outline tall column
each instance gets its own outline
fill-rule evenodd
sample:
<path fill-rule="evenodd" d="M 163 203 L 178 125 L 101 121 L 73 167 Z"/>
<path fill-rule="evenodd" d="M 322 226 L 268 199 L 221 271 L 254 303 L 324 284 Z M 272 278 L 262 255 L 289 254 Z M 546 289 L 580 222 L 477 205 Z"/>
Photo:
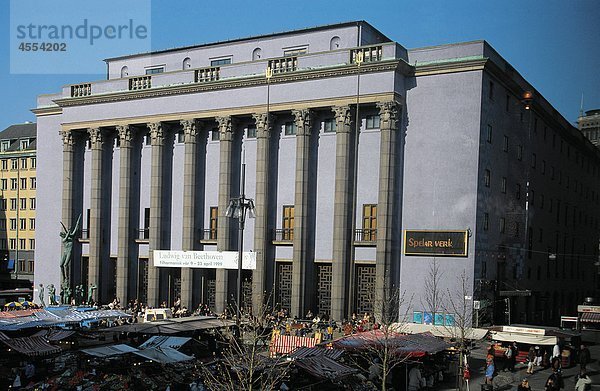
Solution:
<path fill-rule="evenodd" d="M 148 305 L 159 306 L 159 269 L 153 265 L 153 251 L 162 249 L 163 245 L 162 219 L 163 213 L 163 199 L 162 195 L 163 179 L 164 130 L 162 123 L 158 122 L 156 123 L 148 123 L 148 127 L 150 131 L 151 143 L 151 174 L 150 197 L 150 214 L 149 237 L 148 285 L 148 290 L 147 295 Z"/>
<path fill-rule="evenodd" d="M 232 160 L 233 144 L 233 129 L 234 125 L 232 116 L 216 117 L 219 127 L 219 133 L 220 139 L 219 143 L 220 149 L 219 174 L 219 186 L 218 211 L 221 218 L 218 220 L 217 235 L 217 247 L 218 251 L 226 251 L 231 250 L 231 219 L 224 217 L 225 212 L 232 196 L 233 174 L 233 164 Z M 216 289 L 215 306 L 216 311 L 220 313 L 225 309 L 227 304 L 228 284 L 228 270 L 224 269 L 216 269 Z"/>
<path fill-rule="evenodd" d="M 133 233 L 134 227 L 130 225 L 132 204 L 131 203 L 132 189 L 131 171 L 132 159 L 132 128 L 128 125 L 120 125 L 116 127 L 119 139 L 120 151 L 119 198 L 118 223 L 118 241 L 117 260 L 116 283 L 117 283 L 116 292 L 117 297 L 124 303 L 128 302 L 129 298 L 128 293 L 129 271 L 131 261 L 131 247 L 133 244 Z"/>
<path fill-rule="evenodd" d="M 74 193 L 73 178 L 75 177 L 74 170 L 74 137 L 72 132 L 62 130 L 61 133 L 63 144 L 63 169 L 62 192 L 62 221 L 64 225 L 70 229 L 76 223 L 73 212 L 74 206 Z M 68 283 L 72 284 L 72 273 L 70 267 L 68 273 Z M 61 286 L 65 283 L 61 274 Z M 70 264 L 74 264 L 72 260 Z"/>
<path fill-rule="evenodd" d="M 294 226 L 293 249 L 292 292 L 291 314 L 295 316 L 303 316 L 306 304 L 306 284 L 313 276 L 307 276 L 307 270 L 311 266 L 307 264 L 313 261 L 309 255 L 308 215 L 309 187 L 310 140 L 313 115 L 312 111 L 307 109 L 293 111 L 297 128 L 296 141 L 296 160 Z"/>
<path fill-rule="evenodd" d="M 103 184 L 102 175 L 104 138 L 105 136 L 100 128 L 89 128 L 88 133 L 91 144 L 91 171 L 90 200 L 89 242 L 89 253 L 88 284 L 98 286 L 96 301 L 100 302 L 106 299 L 101 293 L 106 290 L 101 285 L 102 253 L 102 236 L 103 223 L 102 219 L 103 215 L 102 188 Z"/>
<path fill-rule="evenodd" d="M 183 204 L 182 251 L 196 250 L 197 233 L 197 228 L 195 224 L 196 204 L 196 181 L 197 175 L 196 171 L 197 147 L 197 140 L 198 126 L 195 120 L 182 120 L 180 122 L 183 128 L 185 149 L 184 154 L 184 169 Z M 182 268 L 181 273 L 181 305 L 193 310 L 192 303 L 193 268 Z"/>
<path fill-rule="evenodd" d="M 256 214 L 255 227 L 254 251 L 256 255 L 256 268 L 253 273 L 252 283 L 253 291 L 253 306 L 255 314 L 259 314 L 265 299 L 264 294 L 271 287 L 266 287 L 266 280 L 268 264 L 267 254 L 270 238 L 268 226 L 268 218 L 267 213 L 269 202 L 269 171 L 270 149 L 270 136 L 274 117 L 266 113 L 253 114 L 256 125 L 257 148 L 255 206 Z M 271 295 L 275 294 L 271 290 Z"/>
<path fill-rule="evenodd" d="M 335 114 L 336 124 L 336 155 L 335 178 L 333 241 L 332 281 L 331 304 L 331 318 L 338 320 L 347 318 L 347 312 L 349 296 L 349 280 L 352 261 L 353 229 L 352 224 L 353 206 L 353 183 L 355 164 L 354 149 L 352 133 L 352 118 L 350 106 L 332 107 Z"/>
<path fill-rule="evenodd" d="M 399 114 L 399 108 L 397 102 L 390 101 L 377 104 L 380 114 L 380 153 L 377 219 L 376 266 L 375 299 L 375 312 L 378 320 L 384 320 L 389 312 L 389 306 L 393 301 L 391 297 L 392 280 L 391 275 L 395 268 L 392 262 L 394 258 L 393 237 L 392 233 L 394 226 L 393 215 L 395 210 L 396 188 L 395 167 L 397 163 L 396 148 Z"/>

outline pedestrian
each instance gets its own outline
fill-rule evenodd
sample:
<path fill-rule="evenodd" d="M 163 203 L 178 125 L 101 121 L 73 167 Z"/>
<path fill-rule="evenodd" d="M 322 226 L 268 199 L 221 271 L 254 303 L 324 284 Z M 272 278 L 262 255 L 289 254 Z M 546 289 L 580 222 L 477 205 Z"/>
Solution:
<path fill-rule="evenodd" d="M 575 386 L 575 390 L 578 391 L 584 391 L 587 389 L 589 389 L 592 382 L 591 380 L 585 371 L 581 371 L 579 375 Z"/>
<path fill-rule="evenodd" d="M 495 371 L 494 359 L 490 357 L 489 356 L 486 360 L 485 379 L 485 384 L 493 384 L 493 379 Z"/>
<path fill-rule="evenodd" d="M 560 358 L 561 356 L 561 349 L 558 343 L 558 342 L 554 345 L 553 350 L 552 357 L 550 358 L 554 359 L 556 357 Z"/>
<path fill-rule="evenodd" d="M 589 349 L 582 343 L 580 347 L 579 359 L 580 367 L 580 371 L 585 374 L 587 365 L 590 361 L 591 357 Z"/>
<path fill-rule="evenodd" d="M 504 353 L 504 357 L 505 361 L 504 362 L 504 366 L 503 370 L 506 371 L 510 371 L 514 370 L 514 364 L 513 366 L 512 363 L 513 355 L 514 357 L 512 345 L 509 345 L 505 348 Z M 512 365 L 512 369 L 511 370 L 511 365 Z"/>
<path fill-rule="evenodd" d="M 422 380 L 422 375 L 420 370 L 417 366 L 413 366 L 409 372 L 408 377 L 408 391 L 416 391 L 420 389 L 421 388 Z"/>
<path fill-rule="evenodd" d="M 535 350 L 533 346 L 530 346 L 527 357 L 528 361 L 527 373 L 529 374 L 533 374 L 534 372 L 533 370 L 535 361 L 536 359 L 536 354 Z"/>
<path fill-rule="evenodd" d="M 555 373 L 552 373 L 548 378 L 545 384 L 545 391 L 560 391 L 560 383 Z"/>
<path fill-rule="evenodd" d="M 517 391 L 531 391 L 531 387 L 530 386 L 527 378 L 524 378 L 519 386 L 518 385 Z"/>
<path fill-rule="evenodd" d="M 543 355 L 541 350 L 539 346 L 535 346 L 535 365 L 537 366 L 541 366 L 542 364 L 542 359 Z"/>

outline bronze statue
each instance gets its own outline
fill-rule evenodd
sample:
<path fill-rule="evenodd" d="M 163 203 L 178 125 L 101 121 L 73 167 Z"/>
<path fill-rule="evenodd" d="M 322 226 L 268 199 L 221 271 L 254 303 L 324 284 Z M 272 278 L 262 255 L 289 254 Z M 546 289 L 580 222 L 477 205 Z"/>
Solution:
<path fill-rule="evenodd" d="M 45 293 L 43 284 L 40 283 L 39 286 L 39 295 L 40 305 L 41 307 L 45 307 L 44 297 L 44 293 Z"/>
<path fill-rule="evenodd" d="M 97 288 L 96 285 L 92 284 L 89 286 L 88 293 L 88 297 L 87 299 L 88 305 L 92 305 L 93 304 L 93 300 L 94 292 Z"/>
<path fill-rule="evenodd" d="M 77 231 L 78 231 L 81 218 L 81 214 L 80 214 L 75 225 L 72 229 L 68 229 L 61 223 L 63 230 L 60 234 L 62 239 L 63 247 L 63 252 L 60 266 L 62 274 L 63 281 L 69 282 L 70 278 L 70 267 L 72 255 L 72 251 L 74 238 Z"/>
<path fill-rule="evenodd" d="M 53 284 L 49 284 L 48 286 L 49 302 L 50 305 L 55 305 L 59 304 L 56 302 L 56 290 L 54 285 Z"/>

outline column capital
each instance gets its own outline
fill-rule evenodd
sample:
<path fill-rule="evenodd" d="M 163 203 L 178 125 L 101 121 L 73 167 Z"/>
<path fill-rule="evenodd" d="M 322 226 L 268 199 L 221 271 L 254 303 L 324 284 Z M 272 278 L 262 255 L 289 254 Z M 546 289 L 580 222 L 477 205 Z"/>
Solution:
<path fill-rule="evenodd" d="M 184 136 L 184 143 L 188 144 L 189 143 L 196 143 L 197 139 L 199 123 L 194 119 L 190 120 L 181 120 L 180 123 L 183 128 Z"/>
<path fill-rule="evenodd" d="M 92 150 L 93 149 L 101 149 L 105 140 L 104 139 L 104 135 L 101 129 L 99 128 L 88 128 L 87 130 L 91 143 Z"/>
<path fill-rule="evenodd" d="M 399 103 L 394 101 L 386 101 L 384 102 L 378 102 L 377 106 L 379 110 L 381 126 L 379 127 L 382 129 L 396 129 L 400 118 L 399 113 L 401 112 Z"/>
<path fill-rule="evenodd" d="M 116 128 L 118 134 L 120 146 L 120 148 L 127 148 L 131 147 L 132 135 L 132 130 L 130 126 L 131 125 L 125 124 L 127 125 L 117 125 Z"/>
<path fill-rule="evenodd" d="M 350 133 L 350 127 L 353 121 L 351 108 L 348 104 L 344 106 L 333 106 L 332 111 L 334 112 L 336 124 L 336 133 Z"/>
<path fill-rule="evenodd" d="M 235 119 L 231 116 L 224 116 L 222 117 L 214 117 L 218 124 L 220 140 L 223 141 L 233 141 L 233 129 L 236 123 Z"/>
<path fill-rule="evenodd" d="M 63 149 L 66 150 L 72 150 L 74 145 L 74 140 L 73 135 L 71 131 L 63 130 L 62 129 L 59 133 L 61 136 L 63 143 Z"/>
<path fill-rule="evenodd" d="M 302 109 L 300 110 L 293 110 L 292 113 L 294 117 L 296 123 L 297 129 L 297 136 L 311 135 L 312 122 L 314 117 L 314 111 L 310 109 Z"/>
<path fill-rule="evenodd" d="M 270 113 L 256 113 L 252 115 L 256 125 L 257 134 L 257 138 L 269 138 L 270 136 L 274 121 L 275 121 L 275 116 Z"/>
<path fill-rule="evenodd" d="M 161 122 L 155 122 L 153 123 L 148 123 L 147 126 L 149 128 L 150 132 L 151 141 L 151 145 L 156 146 L 154 145 L 158 146 L 163 145 L 164 139 L 164 130 L 163 126 Z"/>

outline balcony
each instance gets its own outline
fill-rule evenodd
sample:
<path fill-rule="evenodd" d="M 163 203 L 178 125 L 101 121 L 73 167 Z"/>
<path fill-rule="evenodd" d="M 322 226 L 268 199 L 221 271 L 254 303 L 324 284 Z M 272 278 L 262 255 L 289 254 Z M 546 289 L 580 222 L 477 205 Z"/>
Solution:
<path fill-rule="evenodd" d="M 282 58 L 269 60 L 268 67 L 272 70 L 273 74 L 275 74 L 296 71 L 298 68 L 298 57 L 284 57 Z"/>
<path fill-rule="evenodd" d="M 139 77 L 134 77 L 129 79 L 129 90 L 133 91 L 136 90 L 140 90 L 147 89 L 151 88 L 152 84 L 152 80 L 151 76 L 143 76 Z"/>
<path fill-rule="evenodd" d="M 142 228 L 138 229 L 137 234 L 136 240 L 135 241 L 139 243 L 148 243 L 149 241 L 149 229 L 147 226 L 146 228 Z"/>
<path fill-rule="evenodd" d="M 72 85 L 71 88 L 71 97 L 82 97 L 91 95 L 91 83 L 86 83 L 84 84 Z"/>
<path fill-rule="evenodd" d="M 381 61 L 383 57 L 383 50 L 382 46 L 373 46 L 371 47 L 358 48 L 351 51 L 351 56 L 350 60 L 353 64 L 357 62 L 357 56 L 359 53 L 362 57 L 362 62 L 366 63 L 368 62 Z"/>
<path fill-rule="evenodd" d="M 216 244 L 217 242 L 217 230 L 218 229 L 215 228 L 211 229 L 201 229 L 199 233 L 200 233 L 200 242 L 204 244 Z"/>
<path fill-rule="evenodd" d="M 220 79 L 220 67 L 211 67 L 209 68 L 204 68 L 195 70 L 195 82 L 197 83 L 213 81 L 216 81 Z"/>
<path fill-rule="evenodd" d="M 354 240 L 354 246 L 375 246 L 377 239 L 377 229 L 355 229 Z"/>
<path fill-rule="evenodd" d="M 294 232 L 293 228 L 287 228 L 285 229 L 274 229 L 272 232 L 272 243 L 276 245 L 292 245 L 293 242 Z"/>

